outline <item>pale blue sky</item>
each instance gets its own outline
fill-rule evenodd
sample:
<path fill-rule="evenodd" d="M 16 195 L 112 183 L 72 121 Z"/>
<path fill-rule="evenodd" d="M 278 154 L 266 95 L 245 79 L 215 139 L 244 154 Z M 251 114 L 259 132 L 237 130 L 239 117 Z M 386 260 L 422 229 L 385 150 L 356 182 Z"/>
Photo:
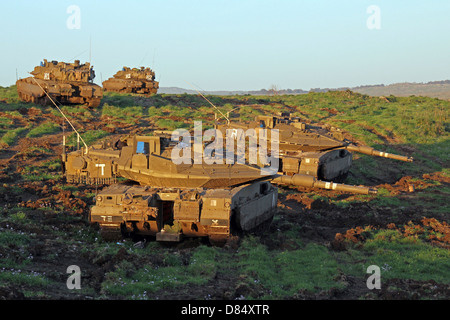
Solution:
<path fill-rule="evenodd" d="M 206 90 L 255 90 L 275 85 L 283 89 L 353 86 L 371 84 L 403 82 L 422 82 L 450 79 L 450 0 L 417 1 L 413 0 L 344 0 L 340 1 L 322 0 L 198 0 L 194 1 L 168 0 L 89 1 L 81 0 L 0 0 L 0 28 L 1 32 L 0 69 L 0 86 L 8 86 L 15 83 L 17 70 L 19 77 L 25 77 L 43 59 L 68 61 L 76 56 L 83 62 L 89 60 L 90 38 L 92 59 L 96 75 L 95 82 L 99 84 L 111 76 L 123 66 L 147 65 L 155 70 L 157 79 L 163 87 L 174 86 L 190 88 L 186 81 Z M 380 7 L 380 30 L 367 29 L 366 22 L 370 15 L 366 10 L 371 4 Z M 80 29 L 68 29 L 66 23 L 70 15 L 66 10 L 71 4 L 80 7 Z"/>

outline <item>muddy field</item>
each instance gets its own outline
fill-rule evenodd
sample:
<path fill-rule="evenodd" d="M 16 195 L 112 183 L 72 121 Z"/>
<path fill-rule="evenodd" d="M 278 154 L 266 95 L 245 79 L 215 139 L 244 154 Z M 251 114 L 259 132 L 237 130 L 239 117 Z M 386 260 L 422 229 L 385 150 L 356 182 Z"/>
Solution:
<path fill-rule="evenodd" d="M 366 130 L 385 138 L 381 147 L 389 147 L 397 153 L 416 157 L 413 166 L 387 159 L 369 159 L 365 156 L 354 156 L 354 166 L 346 182 L 375 186 L 380 190 L 379 195 L 359 196 L 325 190 L 280 187 L 278 212 L 271 225 L 258 233 L 236 236 L 223 247 L 213 247 L 204 239 L 187 239 L 177 244 L 160 244 L 151 239 L 128 239 L 112 242 L 103 242 L 95 228 L 86 222 L 95 195 L 103 186 L 72 185 L 65 182 L 59 161 L 62 145 L 61 117 L 47 109 L 29 104 L 10 111 L 0 111 L 0 117 L 9 125 L 8 129 L 24 127 L 34 128 L 46 122 L 57 123 L 60 129 L 34 136 L 21 132 L 13 143 L 1 145 L 0 158 L 0 299 L 152 299 L 238 300 L 247 299 L 272 299 L 279 300 L 302 299 L 448 299 L 450 295 L 450 228 L 448 224 L 450 179 L 447 158 L 431 156 L 413 144 L 402 143 L 402 139 L 371 128 Z M 83 132 L 101 130 L 109 135 L 149 132 L 158 126 L 146 116 L 153 103 L 143 98 L 136 98 L 132 102 L 144 108 L 143 115 L 128 121 L 86 108 L 72 114 L 77 125 L 83 128 Z M 67 288 L 67 267 L 77 265 L 81 271 L 81 290 Z M 369 289 L 367 267 L 375 264 L 381 268 L 381 289 Z M 195 102 L 185 97 L 165 96 L 166 101 L 174 105 L 185 103 L 187 108 L 196 109 Z M 265 105 L 267 101 L 238 102 L 226 99 L 222 104 L 235 103 Z M 376 164 L 377 171 L 362 170 L 368 164 Z M 182 117 L 174 116 L 173 121 L 181 121 Z M 447 149 L 448 142 L 438 146 Z M 328 116 L 336 115 L 335 109 Z M 434 168 L 429 162 L 437 164 Z"/>

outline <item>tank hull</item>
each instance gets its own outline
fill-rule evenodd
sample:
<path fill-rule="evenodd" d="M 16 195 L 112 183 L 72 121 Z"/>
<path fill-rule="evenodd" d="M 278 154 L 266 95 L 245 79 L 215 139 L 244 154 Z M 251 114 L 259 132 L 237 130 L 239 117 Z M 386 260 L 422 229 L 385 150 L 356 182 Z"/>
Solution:
<path fill-rule="evenodd" d="M 19 98 L 23 101 L 46 105 L 52 104 L 45 93 L 46 91 L 53 100 L 63 104 L 83 104 L 92 107 L 99 107 L 103 94 L 101 87 L 93 83 L 66 82 L 49 80 L 45 80 L 29 77 L 27 78 L 21 79 L 16 82 L 18 94 Z"/>
<path fill-rule="evenodd" d="M 159 87 L 158 82 L 150 81 L 139 80 L 127 79 L 122 79 L 110 78 L 102 83 L 104 91 L 107 91 L 123 93 L 132 93 L 150 95 L 156 94 Z"/>
<path fill-rule="evenodd" d="M 116 184 L 105 188 L 96 196 L 96 205 L 92 207 L 89 218 L 90 222 L 100 225 L 101 232 L 108 241 L 112 234 L 116 238 L 134 234 L 156 237 L 156 241 L 179 241 L 185 237 L 208 237 L 212 243 L 225 242 L 234 232 L 254 230 L 272 220 L 276 210 L 277 202 L 277 188 L 265 180 L 229 189 L 207 189 L 153 188 L 146 186 Z"/>

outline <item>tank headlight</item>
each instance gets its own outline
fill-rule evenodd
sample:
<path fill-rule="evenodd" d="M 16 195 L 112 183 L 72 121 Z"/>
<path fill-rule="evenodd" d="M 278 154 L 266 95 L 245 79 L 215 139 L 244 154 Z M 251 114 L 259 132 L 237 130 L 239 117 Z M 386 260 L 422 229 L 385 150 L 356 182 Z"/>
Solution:
<path fill-rule="evenodd" d="M 101 202 L 103 200 L 102 196 L 97 196 L 96 199 L 97 202 Z"/>

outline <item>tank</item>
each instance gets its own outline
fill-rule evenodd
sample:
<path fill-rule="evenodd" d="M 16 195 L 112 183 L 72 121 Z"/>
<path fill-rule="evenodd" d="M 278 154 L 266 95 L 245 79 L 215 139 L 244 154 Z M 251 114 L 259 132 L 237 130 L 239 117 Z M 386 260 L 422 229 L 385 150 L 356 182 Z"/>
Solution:
<path fill-rule="evenodd" d="M 305 123 L 297 117 L 293 117 L 288 113 L 283 113 L 279 116 L 266 116 L 264 115 L 256 116 L 254 121 L 246 122 L 234 122 L 228 121 L 224 124 L 217 123 L 216 128 L 220 130 L 225 137 L 227 129 L 235 132 L 234 136 L 238 136 L 248 129 L 255 129 L 258 134 L 260 128 L 279 129 L 279 172 L 286 175 L 302 174 L 314 177 L 320 180 L 329 181 L 344 181 L 350 170 L 352 163 L 352 153 L 355 152 L 408 162 L 412 162 L 413 158 L 380 151 L 365 145 L 357 145 L 350 141 L 344 138 L 343 131 L 337 128 L 326 126 L 313 125 Z"/>
<path fill-rule="evenodd" d="M 119 71 L 112 77 L 102 83 L 104 91 L 109 91 L 123 93 L 133 93 L 138 94 L 151 95 L 156 94 L 159 87 L 159 83 L 155 79 L 155 73 L 149 68 L 140 67 L 139 69 L 135 68 L 123 67 L 123 69 Z"/>
<path fill-rule="evenodd" d="M 129 135 L 112 141 L 107 141 L 67 153 L 64 148 L 62 159 L 65 178 L 70 183 L 104 184 L 108 185 L 95 196 L 95 205 L 90 209 L 89 222 L 99 226 L 100 232 L 105 239 L 115 239 L 132 235 L 154 236 L 157 241 L 179 241 L 185 237 L 207 237 L 212 244 L 223 244 L 232 234 L 243 232 L 248 232 L 269 225 L 277 209 L 278 191 L 277 184 L 294 185 L 315 188 L 323 188 L 363 194 L 376 193 L 376 189 L 362 186 L 353 186 L 319 181 L 314 177 L 302 174 L 288 176 L 277 174 L 267 174 L 258 166 L 245 163 L 223 164 L 206 164 L 204 158 L 201 163 L 175 164 L 170 157 L 178 143 L 163 135 L 143 136 Z"/>
<path fill-rule="evenodd" d="M 83 104 L 92 107 L 96 107 L 100 104 L 103 94 L 102 88 L 94 83 L 95 73 L 90 63 L 80 64 L 80 60 L 75 60 L 74 63 L 69 63 L 54 61 L 48 62 L 45 58 L 38 67 L 37 65 L 31 73 L 32 77 L 17 80 L 16 84 L 19 98 L 26 102 L 31 102 L 46 105 L 51 103 L 48 97 L 62 104 Z"/>

